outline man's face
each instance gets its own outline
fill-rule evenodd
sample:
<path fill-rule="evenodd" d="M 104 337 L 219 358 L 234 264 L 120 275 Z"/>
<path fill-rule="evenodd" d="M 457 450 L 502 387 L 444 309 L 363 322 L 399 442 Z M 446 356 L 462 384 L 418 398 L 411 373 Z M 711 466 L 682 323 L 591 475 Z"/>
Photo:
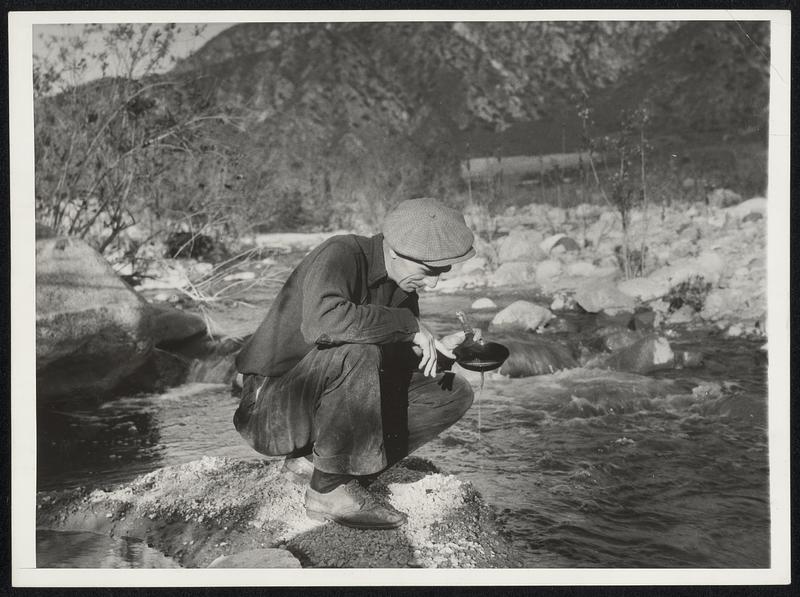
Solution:
<path fill-rule="evenodd" d="M 437 285 L 440 274 L 450 271 L 451 266 L 435 267 L 404 257 L 392 251 L 392 258 L 387 265 L 387 272 L 389 276 L 400 288 L 406 292 L 418 292 L 427 289 L 433 289 Z"/>

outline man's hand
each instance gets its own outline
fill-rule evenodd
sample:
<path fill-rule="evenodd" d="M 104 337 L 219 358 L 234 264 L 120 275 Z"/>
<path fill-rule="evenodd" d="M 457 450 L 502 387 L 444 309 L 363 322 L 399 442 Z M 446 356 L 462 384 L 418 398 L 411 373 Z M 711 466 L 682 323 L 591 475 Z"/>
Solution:
<path fill-rule="evenodd" d="M 412 342 L 421 352 L 421 359 L 419 364 L 419 368 L 426 377 L 435 377 L 436 373 L 437 357 L 436 349 L 438 341 L 428 328 L 419 321 L 419 330 L 413 337 Z"/>
<path fill-rule="evenodd" d="M 452 351 L 465 341 L 466 335 L 464 331 L 459 331 L 444 337 L 440 340 L 435 338 L 428 328 L 419 321 L 420 331 L 416 333 L 412 341 L 414 353 L 421 356 L 419 368 L 426 376 L 435 377 L 436 373 L 437 359 L 437 350 L 443 355 L 451 359 L 455 360 L 455 356 Z M 474 332 L 473 340 L 477 341 L 481 339 L 482 333 L 480 329 L 476 328 L 472 332 Z"/>
<path fill-rule="evenodd" d="M 464 342 L 466 335 L 464 331 L 460 331 L 443 337 L 440 341 L 437 341 L 437 348 L 441 353 L 451 359 L 455 359 L 455 356 L 452 351 L 458 346 Z M 474 331 L 473 341 L 477 341 L 482 337 L 481 330 L 476 328 Z"/>

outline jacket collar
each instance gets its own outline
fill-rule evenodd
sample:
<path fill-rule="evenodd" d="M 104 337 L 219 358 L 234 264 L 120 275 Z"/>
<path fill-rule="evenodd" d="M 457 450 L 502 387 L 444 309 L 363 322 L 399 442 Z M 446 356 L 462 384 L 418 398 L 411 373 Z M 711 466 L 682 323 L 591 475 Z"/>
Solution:
<path fill-rule="evenodd" d="M 370 247 L 366 254 L 368 262 L 368 275 L 367 282 L 369 287 L 374 287 L 388 278 L 385 262 L 383 248 L 383 234 L 379 233 L 369 238 Z"/>

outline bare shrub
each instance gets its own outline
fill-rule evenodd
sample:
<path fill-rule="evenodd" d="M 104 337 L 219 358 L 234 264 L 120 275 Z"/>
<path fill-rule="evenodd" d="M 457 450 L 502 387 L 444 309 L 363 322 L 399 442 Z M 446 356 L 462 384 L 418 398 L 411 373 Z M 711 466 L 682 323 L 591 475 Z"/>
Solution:
<path fill-rule="evenodd" d="M 175 96 L 184 93 L 178 80 L 153 75 L 168 64 L 178 28 L 175 24 L 120 24 L 116 25 L 87 25 L 76 29 L 75 35 L 62 42 L 49 39 L 49 56 L 34 56 L 35 126 L 35 180 L 37 220 L 59 233 L 85 239 L 101 253 L 121 242 L 120 235 L 148 213 L 158 220 L 168 215 L 169 205 L 165 205 L 163 180 L 171 175 L 178 156 L 191 155 L 193 160 L 208 150 L 203 148 L 204 128 L 211 122 L 226 122 L 225 114 L 201 109 L 196 101 L 175 102 Z M 196 220 L 210 221 L 203 205 L 193 211 Z M 102 78 L 90 83 L 81 83 L 88 73 L 98 73 Z M 89 37 L 101 40 L 97 50 L 86 45 Z M 122 253 L 131 250 L 132 244 L 121 249 Z"/>
<path fill-rule="evenodd" d="M 620 261 L 626 278 L 643 274 L 644 259 L 640 258 L 646 253 L 645 240 L 647 236 L 649 196 L 647 192 L 646 155 L 651 149 L 645 137 L 645 131 L 649 118 L 649 109 L 645 104 L 620 116 L 619 133 L 593 137 L 591 129 L 591 111 L 586 105 L 580 108 L 579 113 L 584 133 L 584 141 L 588 150 L 588 161 L 597 187 L 606 203 L 617 211 L 621 219 L 623 238 L 620 254 Z M 629 234 L 631 213 L 636 205 L 644 208 L 645 228 L 640 248 L 636 251 L 638 259 L 632 259 L 633 251 Z"/>

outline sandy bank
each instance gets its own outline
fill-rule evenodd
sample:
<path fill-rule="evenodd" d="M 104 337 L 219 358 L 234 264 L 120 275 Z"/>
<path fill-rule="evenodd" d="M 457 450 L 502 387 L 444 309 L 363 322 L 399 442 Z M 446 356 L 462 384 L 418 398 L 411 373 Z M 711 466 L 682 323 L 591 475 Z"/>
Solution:
<path fill-rule="evenodd" d="M 292 482 L 280 471 L 281 463 L 251 460 L 245 461 L 214 457 L 207 457 L 186 464 L 162 468 L 136 478 L 132 482 L 105 489 L 40 492 L 37 501 L 37 527 L 65 531 L 86 530 L 114 536 L 135 536 L 187 567 L 205 567 L 219 557 L 261 548 L 280 547 L 289 550 L 304 567 L 433 567 L 478 568 L 522 566 L 520 558 L 499 533 L 491 511 L 471 485 L 439 472 L 427 461 L 412 457 L 385 473 L 372 489 L 386 496 L 395 507 L 410 514 L 408 525 L 393 531 L 358 531 L 330 523 L 320 523 L 307 518 L 302 505 L 304 488 Z"/>

